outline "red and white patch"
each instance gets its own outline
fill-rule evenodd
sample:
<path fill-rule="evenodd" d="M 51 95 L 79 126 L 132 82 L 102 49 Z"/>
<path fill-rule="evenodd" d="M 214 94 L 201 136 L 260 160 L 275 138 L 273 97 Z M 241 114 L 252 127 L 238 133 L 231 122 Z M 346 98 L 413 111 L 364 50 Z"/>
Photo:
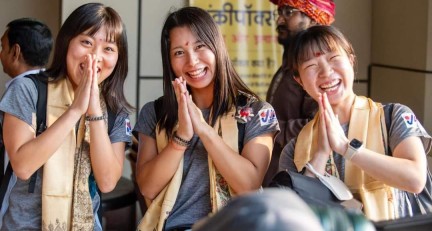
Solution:
<path fill-rule="evenodd" d="M 410 128 L 417 127 L 417 121 L 416 116 L 412 113 L 404 113 L 401 115 L 407 128 Z"/>
<path fill-rule="evenodd" d="M 258 112 L 258 113 L 260 120 L 261 127 L 262 126 L 269 125 L 275 123 L 277 121 L 276 117 L 276 113 L 275 113 L 274 109 L 263 109 Z"/>
<path fill-rule="evenodd" d="M 129 119 L 125 119 L 125 129 L 126 135 L 131 136 L 132 136 L 132 129 L 131 124 Z"/>

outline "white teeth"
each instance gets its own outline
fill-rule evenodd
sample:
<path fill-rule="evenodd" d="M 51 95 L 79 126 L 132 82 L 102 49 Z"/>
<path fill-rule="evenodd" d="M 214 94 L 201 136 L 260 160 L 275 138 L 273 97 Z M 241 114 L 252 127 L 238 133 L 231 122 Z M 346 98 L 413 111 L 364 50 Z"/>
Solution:
<path fill-rule="evenodd" d="M 325 91 L 331 91 L 336 89 L 340 82 L 340 80 L 334 80 L 330 82 L 322 85 L 319 87 Z"/>
<path fill-rule="evenodd" d="M 202 69 L 195 70 L 191 72 L 188 72 L 188 74 L 189 74 L 191 78 L 197 78 L 202 77 L 205 73 L 205 68 L 200 68 Z"/>

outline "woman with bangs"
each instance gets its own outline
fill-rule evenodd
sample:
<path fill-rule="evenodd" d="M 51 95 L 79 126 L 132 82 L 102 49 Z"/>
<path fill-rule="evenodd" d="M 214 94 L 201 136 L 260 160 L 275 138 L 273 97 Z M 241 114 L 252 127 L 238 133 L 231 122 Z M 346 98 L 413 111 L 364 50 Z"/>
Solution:
<path fill-rule="evenodd" d="M 267 103 L 261 101 L 244 83 L 234 69 L 229 57 L 219 27 L 205 10 L 194 7 L 186 7 L 169 14 L 162 29 L 161 42 L 163 69 L 164 95 L 158 100 L 147 103 L 141 110 L 138 122 L 134 129 L 139 135 L 139 150 L 137 164 L 137 182 L 143 195 L 151 203 L 138 228 L 140 230 L 189 230 L 196 221 L 221 208 L 233 196 L 259 189 L 270 160 L 274 136 L 279 130 L 273 108 Z"/>
<path fill-rule="evenodd" d="M 102 230 L 101 221 L 98 212 L 101 206 L 100 191 L 107 192 L 112 191 L 122 175 L 125 145 L 131 141 L 129 112 L 132 108 L 125 99 L 123 88 L 128 69 L 127 41 L 125 28 L 119 14 L 113 9 L 98 3 L 90 3 L 81 6 L 74 10 L 61 27 L 56 40 L 53 62 L 48 70 L 37 78 L 47 84 L 46 121 L 46 130 L 39 135 L 36 130 L 36 105 L 43 102 L 38 102 L 38 88 L 30 78 L 23 78 L 16 81 L 9 87 L 0 104 L 4 134 L 4 141 L 13 172 L 2 206 L 0 224 L 1 230 Z M 33 181 L 34 188 L 30 187 Z"/>
<path fill-rule="evenodd" d="M 355 58 L 354 50 L 349 42 L 340 31 L 333 27 L 327 26 L 314 26 L 298 34 L 289 51 L 290 65 L 295 72 L 295 80 L 319 103 L 319 110 L 314 119 L 303 128 L 298 137 L 286 145 L 281 155 L 279 169 L 299 172 L 311 177 L 316 177 L 306 166 L 310 166 L 321 174 L 327 173 L 341 179 L 349 187 L 355 198 L 362 202 L 365 215 L 372 220 L 384 220 L 413 215 L 421 212 L 413 206 L 416 202 L 409 198 L 408 193 L 421 193 L 425 187 L 427 176 L 427 162 L 425 153 L 429 152 L 431 144 L 431 138 L 408 107 L 397 103 L 383 105 L 363 96 L 357 96 L 353 90 Z"/>

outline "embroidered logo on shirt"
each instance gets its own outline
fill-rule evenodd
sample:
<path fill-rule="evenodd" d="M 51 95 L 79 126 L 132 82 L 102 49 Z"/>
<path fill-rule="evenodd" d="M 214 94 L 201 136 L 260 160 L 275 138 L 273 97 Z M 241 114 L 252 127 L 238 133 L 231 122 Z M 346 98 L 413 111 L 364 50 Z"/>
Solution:
<path fill-rule="evenodd" d="M 276 118 L 276 114 L 274 110 L 275 109 L 263 109 L 258 112 L 258 113 L 260 120 L 261 127 L 262 126 L 269 125 L 275 123 L 277 119 Z"/>
<path fill-rule="evenodd" d="M 125 119 L 125 129 L 126 135 L 131 136 L 132 136 L 132 130 L 131 126 L 130 121 L 129 119 Z"/>
<path fill-rule="evenodd" d="M 404 121 L 406 126 L 407 126 L 407 128 L 417 127 L 417 121 L 416 116 L 412 113 L 404 113 L 401 115 Z"/>

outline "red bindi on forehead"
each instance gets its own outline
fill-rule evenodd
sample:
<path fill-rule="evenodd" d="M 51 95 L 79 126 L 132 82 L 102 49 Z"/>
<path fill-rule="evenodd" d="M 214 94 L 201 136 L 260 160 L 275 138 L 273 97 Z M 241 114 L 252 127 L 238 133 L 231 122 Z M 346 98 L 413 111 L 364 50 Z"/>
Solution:
<path fill-rule="evenodd" d="M 315 52 L 313 53 L 314 57 L 318 57 L 322 55 L 324 53 L 320 52 Z"/>

